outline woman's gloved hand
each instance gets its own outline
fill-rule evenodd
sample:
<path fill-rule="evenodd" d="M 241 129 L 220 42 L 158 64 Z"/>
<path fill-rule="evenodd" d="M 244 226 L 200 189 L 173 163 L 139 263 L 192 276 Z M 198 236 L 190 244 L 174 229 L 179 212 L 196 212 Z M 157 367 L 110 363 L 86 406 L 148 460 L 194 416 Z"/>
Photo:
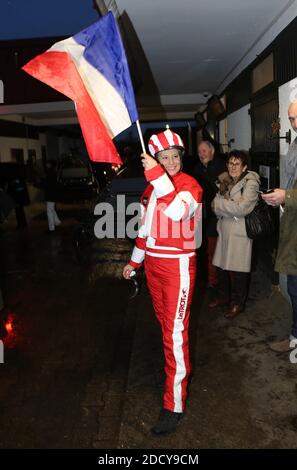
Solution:
<path fill-rule="evenodd" d="M 223 195 L 228 191 L 228 185 L 227 181 L 221 181 L 219 187 L 219 192 L 222 196 Z"/>
<path fill-rule="evenodd" d="M 229 189 L 229 186 L 232 181 L 231 177 L 229 176 L 227 172 L 222 173 L 224 174 L 219 175 L 217 182 L 219 194 L 223 196 L 225 196 L 227 193 Z"/>

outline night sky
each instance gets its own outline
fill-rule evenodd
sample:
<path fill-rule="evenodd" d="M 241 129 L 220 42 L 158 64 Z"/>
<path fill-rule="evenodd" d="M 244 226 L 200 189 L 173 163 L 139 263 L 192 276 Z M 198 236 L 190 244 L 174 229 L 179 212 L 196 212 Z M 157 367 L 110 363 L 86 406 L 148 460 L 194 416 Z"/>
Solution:
<path fill-rule="evenodd" d="M 94 22 L 99 18 L 97 13 L 93 8 L 93 4 L 92 0 L 0 0 L 0 40 L 53 36 L 69 36 L 85 28 Z"/>

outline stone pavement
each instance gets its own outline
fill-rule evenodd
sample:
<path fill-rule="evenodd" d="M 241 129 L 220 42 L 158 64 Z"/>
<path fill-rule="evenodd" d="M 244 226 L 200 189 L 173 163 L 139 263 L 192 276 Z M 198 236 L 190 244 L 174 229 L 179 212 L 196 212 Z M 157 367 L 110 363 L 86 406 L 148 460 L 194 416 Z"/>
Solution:
<path fill-rule="evenodd" d="M 5 363 L 0 365 L 0 448 L 103 448 L 116 446 L 126 382 L 133 331 L 133 310 L 130 315 L 126 314 L 129 290 L 128 284 L 119 275 L 124 259 L 129 257 L 131 244 L 124 240 L 100 245 L 100 250 L 94 251 L 94 261 L 91 266 L 79 266 L 74 258 L 72 246 L 72 235 L 78 219 L 88 208 L 78 205 L 74 207 L 60 206 L 60 213 L 63 223 L 54 234 L 48 235 L 46 231 L 46 220 L 43 204 L 30 207 L 28 229 L 16 230 L 13 214 L 9 223 L 1 227 L 0 242 L 2 269 L 4 273 L 4 284 L 3 289 L 7 312 L 12 311 L 15 317 L 13 334 L 5 338 Z"/>
<path fill-rule="evenodd" d="M 54 235 L 45 235 L 46 223 L 43 204 L 30 206 L 28 229 L 16 230 L 13 218 L 4 226 L 0 227 L 0 252 L 4 281 L 3 290 L 6 306 L 15 313 L 14 334 L 5 350 L 5 363 L 0 365 L 0 448 L 95 448 L 99 449 L 128 448 L 296 448 L 297 438 L 296 385 L 296 364 L 290 363 L 288 354 L 280 355 L 269 350 L 268 341 L 283 337 L 290 329 L 290 307 L 278 291 L 271 291 L 270 283 L 264 271 L 258 270 L 253 276 L 247 310 L 231 322 L 225 319 L 220 310 L 208 312 L 204 291 L 198 283 L 196 288 L 191 321 L 191 353 L 194 372 L 185 416 L 174 435 L 161 438 L 152 437 L 150 431 L 161 406 L 163 375 L 163 362 L 159 326 L 154 317 L 150 298 L 145 285 L 136 299 L 129 301 L 129 284 L 120 277 L 122 267 L 129 257 L 131 245 L 127 240 L 103 241 L 94 243 L 91 265 L 81 267 L 75 261 L 71 243 L 78 216 L 89 209 L 83 206 L 59 207 L 63 224 Z"/>
<path fill-rule="evenodd" d="M 148 293 L 143 291 L 142 309 L 138 316 L 130 365 L 128 385 L 119 443 L 119 448 L 186 449 L 251 448 L 297 448 L 297 424 L 296 395 L 297 385 L 296 372 L 297 364 L 292 364 L 289 359 L 289 354 L 276 354 L 268 348 L 269 341 L 285 336 L 290 329 L 290 308 L 287 302 L 277 290 L 272 290 L 266 274 L 259 269 L 253 276 L 246 311 L 232 321 L 225 319 L 221 310 L 209 311 L 204 293 L 197 288 L 192 310 L 192 355 L 194 376 L 191 383 L 186 413 L 175 434 L 160 438 L 151 436 L 150 428 L 157 417 L 161 404 L 163 373 L 162 368 L 161 341 L 158 324 L 152 318 L 152 309 Z"/>

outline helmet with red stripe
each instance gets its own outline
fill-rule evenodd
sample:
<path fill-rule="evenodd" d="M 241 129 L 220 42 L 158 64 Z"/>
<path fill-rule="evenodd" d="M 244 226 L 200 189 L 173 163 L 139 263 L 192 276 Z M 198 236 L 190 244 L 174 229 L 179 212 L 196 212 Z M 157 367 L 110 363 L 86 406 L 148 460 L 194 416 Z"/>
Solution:
<path fill-rule="evenodd" d="M 177 149 L 184 153 L 185 147 L 184 149 L 184 144 L 180 136 L 169 129 L 166 130 L 157 134 L 152 135 L 149 140 L 148 145 L 149 151 L 152 156 L 156 157 L 159 152 L 170 149 Z"/>

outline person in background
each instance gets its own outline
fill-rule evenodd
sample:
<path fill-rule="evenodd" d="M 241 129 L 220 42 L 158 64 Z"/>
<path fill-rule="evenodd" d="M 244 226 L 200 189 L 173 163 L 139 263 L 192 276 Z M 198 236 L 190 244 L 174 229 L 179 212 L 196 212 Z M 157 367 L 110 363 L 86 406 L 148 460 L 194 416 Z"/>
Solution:
<path fill-rule="evenodd" d="M 217 219 L 211 207 L 211 203 L 215 196 L 218 190 L 216 183 L 218 176 L 222 173 L 226 171 L 226 163 L 223 157 L 216 155 L 214 145 L 208 141 L 201 141 L 197 147 L 199 160 L 195 166 L 193 175 L 197 180 L 203 190 L 203 224 L 202 228 L 203 232 L 203 255 L 205 260 L 205 264 L 207 272 L 207 281 L 209 292 L 210 294 L 214 294 L 218 282 L 217 275 L 217 269 L 212 263 L 214 253 L 216 246 L 218 233 L 216 229 Z"/>
<path fill-rule="evenodd" d="M 15 209 L 17 204 L 16 203 L 12 197 L 8 195 L 0 185 L 0 224 L 4 223 L 6 220 L 12 209 Z"/>
<path fill-rule="evenodd" d="M 276 352 L 288 352 L 296 347 L 297 341 L 297 136 L 290 146 L 285 159 L 284 174 L 284 188 L 276 188 L 272 193 L 262 196 L 266 203 L 276 207 L 282 205 L 283 209 L 283 214 L 281 218 L 278 251 L 275 266 L 276 271 L 287 275 L 287 289 L 292 305 L 292 315 L 293 319 L 292 323 L 291 332 L 288 338 L 270 344 L 270 348 Z M 297 133 L 297 101 L 293 101 L 288 109 L 288 117 L 293 130 Z"/>
<path fill-rule="evenodd" d="M 16 165 L 15 175 L 8 181 L 6 190 L 8 195 L 12 197 L 16 204 L 15 206 L 15 210 L 17 225 L 17 229 L 23 229 L 27 227 L 27 222 L 26 215 L 24 207 L 30 204 L 30 200 L 28 191 L 25 179 L 23 175 L 23 165 Z"/>
<path fill-rule="evenodd" d="M 218 239 L 213 260 L 213 264 L 218 267 L 218 296 L 209 303 L 210 308 L 228 305 L 225 318 L 232 319 L 244 310 L 248 291 L 248 284 L 251 267 L 252 246 L 253 242 L 247 235 L 245 225 L 245 216 L 253 210 L 257 202 L 258 198 L 260 179 L 257 173 L 247 170 L 247 155 L 242 151 L 234 150 L 229 153 L 227 164 L 228 171 L 219 176 L 220 189 L 213 201 L 213 209 L 218 218 L 217 226 L 218 234 Z"/>
<path fill-rule="evenodd" d="M 196 276 L 196 263 L 195 220 L 202 197 L 202 189 L 194 178 L 182 172 L 182 155 L 184 151 L 184 145 L 179 135 L 168 129 L 150 137 L 148 147 L 152 156 L 145 153 L 141 155 L 145 178 L 149 183 L 141 198 L 143 214 L 141 225 L 131 259 L 123 270 L 123 276 L 128 280 L 134 268 L 139 268 L 144 260 L 147 282 L 153 301 L 156 316 L 162 328 L 166 378 L 163 405 L 159 418 L 152 430 L 153 434 L 160 435 L 175 431 L 178 422 L 183 415 L 187 393 L 188 380 L 191 371 L 189 355 L 188 332 L 190 308 Z"/>
<path fill-rule="evenodd" d="M 48 233 L 52 233 L 56 230 L 54 229 L 62 223 L 58 216 L 56 210 L 56 203 L 58 199 L 58 187 L 56 169 L 56 163 L 53 161 L 48 161 L 46 164 L 46 170 L 45 191 L 46 209 L 47 213 L 48 227 Z"/>

